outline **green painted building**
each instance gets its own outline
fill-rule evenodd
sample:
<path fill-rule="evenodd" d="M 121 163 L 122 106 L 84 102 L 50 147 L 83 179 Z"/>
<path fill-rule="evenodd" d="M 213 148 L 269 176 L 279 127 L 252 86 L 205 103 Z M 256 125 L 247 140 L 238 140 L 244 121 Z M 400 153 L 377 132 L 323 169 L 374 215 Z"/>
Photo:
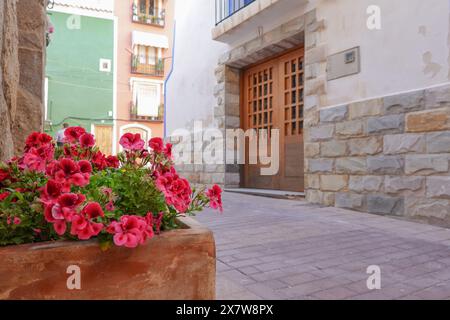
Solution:
<path fill-rule="evenodd" d="M 108 18 L 108 13 L 81 8 L 61 6 L 63 12 L 58 12 L 56 8 L 49 11 L 49 18 L 55 29 L 47 49 L 46 80 L 46 131 L 54 136 L 64 122 L 83 127 L 90 132 L 96 133 L 101 128 L 111 133 L 111 139 L 103 137 L 103 147 L 107 152 L 112 146 L 112 133 L 114 102 L 114 18 Z M 84 15 L 82 11 L 92 11 Z M 95 16 L 100 14 L 106 17 Z"/>

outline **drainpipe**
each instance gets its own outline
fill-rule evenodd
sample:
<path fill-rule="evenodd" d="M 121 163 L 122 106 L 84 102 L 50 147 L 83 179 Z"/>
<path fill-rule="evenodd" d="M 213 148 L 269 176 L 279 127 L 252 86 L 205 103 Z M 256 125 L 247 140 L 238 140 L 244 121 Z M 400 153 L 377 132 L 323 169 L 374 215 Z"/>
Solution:
<path fill-rule="evenodd" d="M 164 83 L 164 138 L 168 137 L 167 136 L 167 126 L 166 122 L 167 118 L 167 109 L 168 111 L 167 104 L 167 84 L 171 77 L 174 67 L 175 57 L 175 53 L 176 25 L 176 21 L 174 21 L 173 32 L 172 56 L 171 68 L 169 73 Z"/>

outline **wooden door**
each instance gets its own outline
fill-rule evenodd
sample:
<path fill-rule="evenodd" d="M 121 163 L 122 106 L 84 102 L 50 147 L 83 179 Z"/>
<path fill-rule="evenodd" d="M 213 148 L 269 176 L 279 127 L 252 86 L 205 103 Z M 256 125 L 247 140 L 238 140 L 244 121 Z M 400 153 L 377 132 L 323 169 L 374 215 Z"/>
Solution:
<path fill-rule="evenodd" d="M 244 167 L 244 186 L 250 188 L 276 189 L 294 191 L 304 191 L 304 172 L 303 123 L 303 86 L 304 82 L 303 73 L 303 65 L 304 53 L 303 48 L 245 70 L 243 78 L 243 96 L 241 110 L 244 129 L 268 130 L 279 129 L 279 169 L 278 174 L 270 176 L 261 175 L 261 163 L 249 164 L 249 144 L 246 145 L 246 163 Z M 272 138 L 269 134 L 268 141 L 269 151 Z"/>
<path fill-rule="evenodd" d="M 96 145 L 99 147 L 100 151 L 107 155 L 111 155 L 112 153 L 112 144 L 113 130 L 112 126 L 102 125 L 95 125 L 95 133 Z"/>

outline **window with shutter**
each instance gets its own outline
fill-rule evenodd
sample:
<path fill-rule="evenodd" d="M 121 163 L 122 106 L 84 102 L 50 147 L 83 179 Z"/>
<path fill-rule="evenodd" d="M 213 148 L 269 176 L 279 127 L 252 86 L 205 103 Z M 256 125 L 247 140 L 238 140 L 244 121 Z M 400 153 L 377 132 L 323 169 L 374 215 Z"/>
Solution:
<path fill-rule="evenodd" d="M 159 113 L 159 94 L 158 85 L 154 84 L 139 84 L 137 87 L 136 101 L 137 113 L 140 116 L 158 117 Z"/>

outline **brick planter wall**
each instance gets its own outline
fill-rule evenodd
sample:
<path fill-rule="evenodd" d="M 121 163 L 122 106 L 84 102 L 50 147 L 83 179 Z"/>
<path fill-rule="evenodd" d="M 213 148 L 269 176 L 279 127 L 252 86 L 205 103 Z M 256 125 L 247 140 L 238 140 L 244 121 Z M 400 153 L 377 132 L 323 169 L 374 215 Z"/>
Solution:
<path fill-rule="evenodd" d="M 316 203 L 378 214 L 408 217 L 442 225 L 450 226 L 450 173 L 449 169 L 450 151 L 450 86 L 442 86 L 428 89 L 334 107 L 319 109 L 319 122 L 310 127 L 305 138 L 306 176 L 305 174 L 306 196 L 308 201 Z"/>

